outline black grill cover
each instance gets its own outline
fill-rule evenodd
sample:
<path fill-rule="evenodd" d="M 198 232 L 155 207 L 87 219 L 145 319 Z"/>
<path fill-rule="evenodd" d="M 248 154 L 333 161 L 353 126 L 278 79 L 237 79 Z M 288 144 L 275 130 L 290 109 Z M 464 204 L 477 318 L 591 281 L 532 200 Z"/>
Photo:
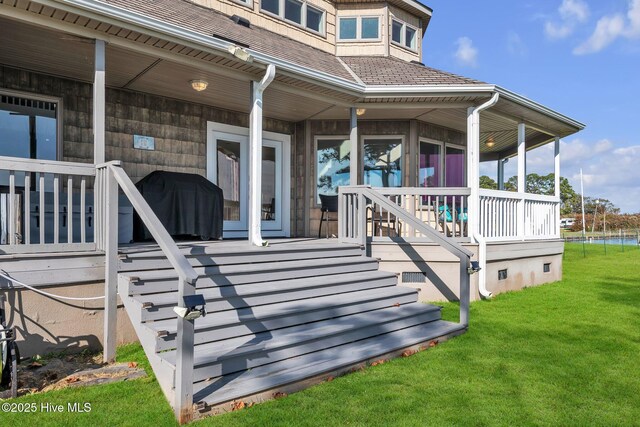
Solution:
<path fill-rule="evenodd" d="M 135 185 L 171 236 L 180 237 L 197 236 L 205 240 L 222 238 L 223 220 L 223 205 L 224 201 L 223 192 L 220 188 L 200 175 L 160 171 L 153 171 Z M 142 241 L 152 239 L 151 235 L 137 214 L 134 217 L 134 241 Z"/>

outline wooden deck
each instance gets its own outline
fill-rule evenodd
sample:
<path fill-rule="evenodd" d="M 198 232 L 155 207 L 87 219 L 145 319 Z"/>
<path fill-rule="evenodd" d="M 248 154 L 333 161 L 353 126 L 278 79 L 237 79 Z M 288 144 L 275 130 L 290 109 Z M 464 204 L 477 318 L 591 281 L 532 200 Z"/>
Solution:
<path fill-rule="evenodd" d="M 378 270 L 378 260 L 364 256 L 361 246 L 322 239 L 288 239 L 272 241 L 268 247 L 252 247 L 245 241 L 191 242 L 179 244 L 180 249 L 197 272 L 196 293 L 203 295 L 208 315 L 195 320 L 193 372 L 191 376 L 196 417 L 231 409 L 234 401 L 258 402 L 272 398 L 280 391 L 289 392 L 307 387 L 327 377 L 346 372 L 369 361 L 398 355 L 407 348 L 427 348 L 429 341 L 445 339 L 465 331 L 466 326 L 441 320 L 439 307 L 417 302 L 417 290 L 397 286 L 397 275 Z M 173 404 L 176 397 L 178 342 L 176 315 L 173 311 L 178 299 L 178 276 L 155 245 L 122 246 L 120 253 L 119 294 L 167 399 Z"/>

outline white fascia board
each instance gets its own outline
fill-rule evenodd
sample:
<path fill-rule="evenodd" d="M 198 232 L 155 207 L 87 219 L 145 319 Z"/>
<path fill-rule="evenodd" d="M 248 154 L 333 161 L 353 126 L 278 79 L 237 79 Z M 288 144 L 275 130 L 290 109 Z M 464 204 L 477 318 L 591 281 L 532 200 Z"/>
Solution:
<path fill-rule="evenodd" d="M 523 106 L 548 116 L 565 123 L 580 130 L 584 129 L 586 125 L 580 122 L 527 98 L 509 90 L 496 85 L 495 89 L 502 97 Z"/>
<path fill-rule="evenodd" d="M 432 9 L 416 0 L 404 0 L 403 2 L 409 6 L 410 7 L 419 11 L 424 14 L 430 16 L 428 17 L 432 17 L 433 10 Z"/>
<path fill-rule="evenodd" d="M 236 44 L 212 36 L 208 36 L 171 24 L 153 18 L 130 12 L 121 8 L 93 0 L 39 0 L 39 3 L 56 8 L 65 5 L 91 12 L 97 15 L 96 19 L 115 19 L 119 22 L 114 22 L 114 25 L 121 25 L 125 23 L 152 30 L 159 33 L 169 35 L 193 43 L 197 43 L 209 48 L 219 49 L 223 54 L 229 56 L 228 48 Z M 304 76 L 318 83 L 336 86 L 357 96 L 361 95 L 364 86 L 360 84 L 326 73 L 304 67 L 246 48 L 249 53 L 254 57 L 254 62 L 266 66 L 272 64 L 276 66 L 278 70 L 285 71 L 298 75 Z M 73 12 L 75 10 L 63 7 L 66 11 Z"/>

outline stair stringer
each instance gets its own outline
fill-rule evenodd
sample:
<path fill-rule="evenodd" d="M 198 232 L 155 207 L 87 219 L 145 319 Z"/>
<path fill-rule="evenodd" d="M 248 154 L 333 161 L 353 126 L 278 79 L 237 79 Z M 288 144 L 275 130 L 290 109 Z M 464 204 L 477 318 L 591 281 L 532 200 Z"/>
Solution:
<path fill-rule="evenodd" d="M 151 330 L 146 327 L 142 322 L 141 315 L 141 310 L 139 304 L 128 295 L 128 291 L 129 281 L 125 278 L 120 276 L 118 279 L 118 289 L 121 300 L 137 335 L 158 382 L 167 400 L 173 408 L 175 391 L 174 386 L 175 368 L 156 354 L 156 338 Z"/>

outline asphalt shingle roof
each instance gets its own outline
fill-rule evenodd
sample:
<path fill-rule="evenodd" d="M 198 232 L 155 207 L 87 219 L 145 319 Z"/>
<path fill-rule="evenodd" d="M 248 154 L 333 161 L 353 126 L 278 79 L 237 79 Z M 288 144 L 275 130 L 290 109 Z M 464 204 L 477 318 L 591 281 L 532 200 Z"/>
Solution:
<path fill-rule="evenodd" d="M 412 63 L 391 57 L 351 56 L 352 57 L 340 57 L 362 81 L 368 85 L 469 85 L 484 84 L 483 82 L 473 79 L 464 77 L 418 64 Z"/>

